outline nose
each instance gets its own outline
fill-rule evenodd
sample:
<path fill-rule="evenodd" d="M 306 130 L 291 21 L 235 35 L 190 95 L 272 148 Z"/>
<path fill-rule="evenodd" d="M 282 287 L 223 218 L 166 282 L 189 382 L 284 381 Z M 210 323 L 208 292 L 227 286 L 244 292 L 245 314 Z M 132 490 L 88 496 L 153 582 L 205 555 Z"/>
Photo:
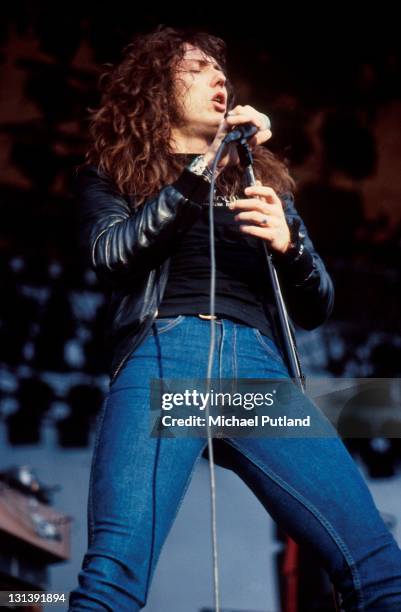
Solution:
<path fill-rule="evenodd" d="M 212 84 L 213 88 L 215 86 L 225 87 L 226 82 L 226 78 L 224 74 L 219 70 L 215 69 L 213 69 Z"/>

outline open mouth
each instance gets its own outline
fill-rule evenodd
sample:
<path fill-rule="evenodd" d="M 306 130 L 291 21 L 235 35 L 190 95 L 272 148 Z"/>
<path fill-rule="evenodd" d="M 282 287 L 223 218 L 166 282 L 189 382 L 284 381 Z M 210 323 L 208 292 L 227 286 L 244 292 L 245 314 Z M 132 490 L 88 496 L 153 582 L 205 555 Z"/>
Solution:
<path fill-rule="evenodd" d="M 226 101 L 224 93 L 219 92 L 215 94 L 212 99 L 214 106 L 219 112 L 225 112 L 226 108 Z"/>

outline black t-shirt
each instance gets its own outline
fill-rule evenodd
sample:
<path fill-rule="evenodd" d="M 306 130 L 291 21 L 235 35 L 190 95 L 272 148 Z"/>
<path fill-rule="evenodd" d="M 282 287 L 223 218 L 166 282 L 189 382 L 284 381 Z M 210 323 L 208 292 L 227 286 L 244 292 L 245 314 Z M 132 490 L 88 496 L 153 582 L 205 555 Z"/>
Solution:
<path fill-rule="evenodd" d="M 268 289 L 267 269 L 259 239 L 239 232 L 239 223 L 233 219 L 238 210 L 233 211 L 228 208 L 229 199 L 217 193 L 214 206 L 216 281 L 215 312 L 258 329 L 264 334 L 272 337 L 271 324 L 266 315 L 262 305 L 262 297 Z M 166 289 L 159 307 L 158 317 L 186 314 L 208 313 L 210 309 L 210 257 L 209 234 L 209 205 L 206 200 L 198 219 L 179 241 L 171 257 L 169 273 Z M 188 164 L 196 154 L 186 154 L 182 156 Z"/>

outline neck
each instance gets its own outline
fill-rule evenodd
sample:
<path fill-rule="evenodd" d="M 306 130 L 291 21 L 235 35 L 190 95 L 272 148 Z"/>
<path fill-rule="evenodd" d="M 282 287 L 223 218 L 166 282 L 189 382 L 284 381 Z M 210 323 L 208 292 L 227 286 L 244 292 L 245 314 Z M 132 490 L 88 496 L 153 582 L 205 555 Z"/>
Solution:
<path fill-rule="evenodd" d="M 204 136 L 195 134 L 186 133 L 177 128 L 172 128 L 171 133 L 171 140 L 170 144 L 172 152 L 177 153 L 190 153 L 203 154 L 207 151 L 212 139 L 209 139 Z"/>

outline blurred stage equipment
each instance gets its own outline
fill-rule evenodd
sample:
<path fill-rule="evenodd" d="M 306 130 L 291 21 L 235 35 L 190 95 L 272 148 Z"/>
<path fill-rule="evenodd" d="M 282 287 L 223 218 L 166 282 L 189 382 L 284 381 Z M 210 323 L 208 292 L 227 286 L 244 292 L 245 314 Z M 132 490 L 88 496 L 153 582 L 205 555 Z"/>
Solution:
<path fill-rule="evenodd" d="M 71 517 L 56 511 L 49 506 L 49 494 L 59 486 L 47 487 L 40 483 L 30 466 L 14 466 L 0 473 L 0 591 L 46 591 L 48 586 L 48 565 L 70 559 L 70 527 Z M 18 607 L 19 610 L 41 611 L 41 606 Z"/>

